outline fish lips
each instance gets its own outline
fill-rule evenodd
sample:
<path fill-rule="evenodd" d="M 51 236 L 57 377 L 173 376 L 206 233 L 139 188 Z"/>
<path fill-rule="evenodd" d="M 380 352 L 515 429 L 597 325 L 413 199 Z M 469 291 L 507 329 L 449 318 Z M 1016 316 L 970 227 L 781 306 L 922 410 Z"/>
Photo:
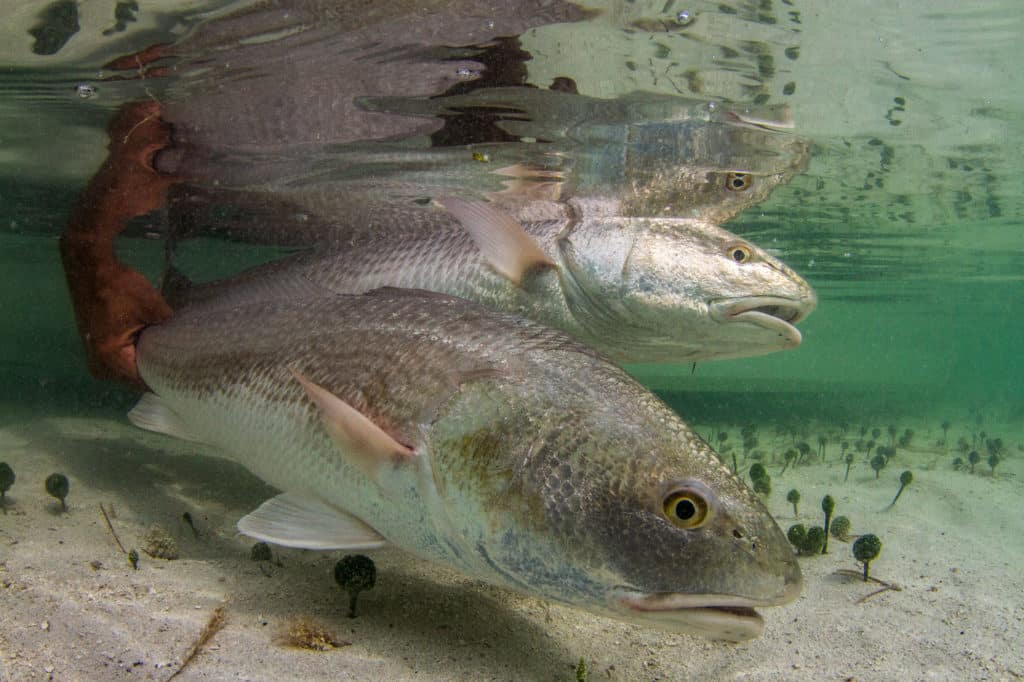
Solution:
<path fill-rule="evenodd" d="M 723 323 L 742 322 L 754 325 L 775 333 L 783 339 L 785 347 L 795 347 L 801 344 L 802 335 L 794 325 L 804 319 L 813 311 L 816 302 L 812 299 L 808 300 L 793 299 L 774 296 L 750 296 L 746 297 L 723 299 L 712 301 L 709 305 L 710 316 L 715 320 Z"/>
<path fill-rule="evenodd" d="M 753 607 L 760 606 L 780 606 L 796 600 L 801 591 L 801 580 L 787 583 L 782 594 L 778 598 L 758 600 L 734 595 L 668 593 L 645 593 L 626 587 L 619 587 L 612 590 L 612 600 L 628 610 L 633 619 L 669 630 L 684 632 L 714 639 L 739 642 L 755 638 L 761 635 L 764 629 L 764 619 Z"/>

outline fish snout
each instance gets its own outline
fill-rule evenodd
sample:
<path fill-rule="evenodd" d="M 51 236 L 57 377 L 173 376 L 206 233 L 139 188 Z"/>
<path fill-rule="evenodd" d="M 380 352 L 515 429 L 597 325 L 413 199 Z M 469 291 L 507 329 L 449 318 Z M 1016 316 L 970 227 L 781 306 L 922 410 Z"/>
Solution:
<path fill-rule="evenodd" d="M 722 323 L 744 322 L 777 334 L 781 338 L 783 347 L 796 347 L 802 342 L 802 335 L 794 325 L 806 318 L 816 305 L 816 299 L 810 291 L 810 296 L 803 298 L 787 298 L 775 296 L 750 296 L 716 300 L 708 304 L 711 318 Z"/>
<path fill-rule="evenodd" d="M 795 271 L 783 262 L 778 260 L 767 264 L 773 269 L 781 274 L 782 278 L 796 290 L 788 297 L 799 310 L 799 314 L 793 319 L 789 320 L 791 324 L 796 324 L 811 314 L 817 305 L 817 296 L 815 291 L 809 283 Z"/>

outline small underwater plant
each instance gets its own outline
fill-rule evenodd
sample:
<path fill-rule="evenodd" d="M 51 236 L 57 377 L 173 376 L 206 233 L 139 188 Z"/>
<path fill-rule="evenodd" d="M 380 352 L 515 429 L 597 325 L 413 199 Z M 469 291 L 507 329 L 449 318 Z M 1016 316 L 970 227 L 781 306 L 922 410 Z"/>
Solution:
<path fill-rule="evenodd" d="M 830 531 L 831 536 L 841 541 L 846 542 L 849 540 L 849 535 L 851 528 L 851 523 L 848 517 L 841 515 L 831 520 Z"/>
<path fill-rule="evenodd" d="M 869 578 L 870 562 L 876 559 L 879 555 L 881 550 L 882 544 L 879 538 L 873 534 L 865 534 L 860 537 L 853 543 L 852 550 L 855 559 L 863 564 L 863 578 L 866 583 Z"/>
<path fill-rule="evenodd" d="M 823 527 L 824 533 L 823 545 L 821 549 L 821 554 L 827 554 L 828 535 L 830 526 L 831 518 L 835 508 L 835 501 L 831 495 L 826 495 L 822 498 L 821 507 L 825 515 L 824 528 Z"/>
<path fill-rule="evenodd" d="M 986 449 L 989 455 L 1002 455 L 1005 448 L 1001 438 L 986 439 Z"/>
<path fill-rule="evenodd" d="M 576 682 L 587 682 L 588 676 L 588 671 L 584 659 L 581 657 L 575 669 L 575 678 Z"/>
<path fill-rule="evenodd" d="M 825 462 L 825 447 L 828 441 L 826 436 L 823 434 L 819 434 L 818 439 L 818 455 L 821 460 Z"/>
<path fill-rule="evenodd" d="M 250 560 L 258 562 L 268 562 L 272 560 L 272 551 L 268 543 L 264 542 L 257 542 L 252 547 L 250 551 Z"/>
<path fill-rule="evenodd" d="M 944 420 L 941 424 L 941 428 L 943 432 L 943 440 L 942 442 L 943 446 L 946 446 L 948 441 L 948 432 L 951 427 L 950 421 Z"/>
<path fill-rule="evenodd" d="M 823 528 L 815 526 L 808 529 L 802 524 L 794 524 L 787 530 L 787 538 L 801 556 L 813 556 L 821 553 L 821 549 L 825 541 L 825 533 Z"/>
<path fill-rule="evenodd" d="M 910 446 L 914 435 L 914 431 L 910 429 L 906 429 L 900 437 L 898 442 L 899 446 L 904 449 L 908 449 Z"/>
<path fill-rule="evenodd" d="M 127 559 L 133 570 L 138 570 L 139 554 L 135 548 L 131 548 L 127 555 Z"/>
<path fill-rule="evenodd" d="M 752 483 L 752 488 L 756 494 L 769 495 L 771 491 L 771 479 L 764 465 L 758 462 L 750 467 L 749 473 Z"/>
<path fill-rule="evenodd" d="M 969 443 L 965 437 L 961 437 L 958 441 L 957 446 L 958 451 L 965 455 L 970 451 L 971 447 Z"/>
<path fill-rule="evenodd" d="M 970 473 L 974 475 L 974 469 L 976 464 L 981 461 L 981 456 L 976 450 L 972 450 L 968 455 L 968 459 L 970 466 Z"/>
<path fill-rule="evenodd" d="M 67 511 L 66 498 L 69 493 L 69 482 L 66 476 L 61 473 L 53 473 L 45 480 L 45 489 L 48 494 L 60 500 L 63 513 Z"/>
<path fill-rule="evenodd" d="M 849 474 L 850 469 L 854 461 L 854 453 L 848 453 L 845 457 L 846 468 L 844 476 L 844 483 L 847 482 Z"/>
<path fill-rule="evenodd" d="M 991 469 L 991 474 L 994 478 L 995 474 L 995 467 L 1000 463 L 1000 458 L 998 454 L 993 453 L 987 458 L 987 462 Z"/>
<path fill-rule="evenodd" d="M 904 490 L 913 480 L 913 473 L 909 470 L 901 472 L 900 479 L 900 486 L 894 498 L 889 506 L 890 510 L 894 506 Z"/>
<path fill-rule="evenodd" d="M 807 530 L 804 546 L 804 553 L 809 556 L 817 555 L 823 553 L 823 549 L 827 544 L 827 535 L 824 529 L 818 526 L 814 526 Z"/>
<path fill-rule="evenodd" d="M 787 538 L 793 546 L 799 550 L 802 548 L 806 539 L 807 531 L 806 527 L 802 524 L 798 523 L 790 526 L 787 531 Z"/>
<path fill-rule="evenodd" d="M 871 468 L 876 472 L 876 479 L 880 478 L 880 472 L 885 466 L 887 462 L 885 456 L 880 454 L 876 454 L 870 461 Z"/>
<path fill-rule="evenodd" d="M 796 448 L 799 453 L 799 455 L 795 464 L 799 464 L 804 463 L 811 451 L 810 445 L 803 441 L 796 444 Z"/>
<path fill-rule="evenodd" d="M 889 425 L 887 429 L 888 434 L 890 438 L 890 445 L 895 445 L 896 441 L 896 435 L 898 431 L 896 425 Z"/>
<path fill-rule="evenodd" d="M 961 471 L 967 467 L 964 461 L 961 457 L 955 457 L 952 463 L 953 468 L 957 471 Z"/>
<path fill-rule="evenodd" d="M 881 430 L 878 428 L 873 428 L 871 432 L 871 438 L 876 441 L 880 438 L 881 434 Z"/>
<path fill-rule="evenodd" d="M 189 511 L 185 511 L 182 515 L 183 521 L 189 526 L 193 533 L 197 539 L 200 535 L 200 534 L 194 523 L 193 519 Z"/>
<path fill-rule="evenodd" d="M 0 462 L 0 503 L 6 514 L 6 501 L 5 497 L 6 493 L 12 486 L 16 479 L 15 474 L 7 462 Z"/>
<path fill-rule="evenodd" d="M 798 454 L 796 450 L 790 447 L 784 454 L 784 463 L 783 468 L 779 471 L 780 475 L 785 472 L 789 465 L 794 462 L 797 458 Z"/>
<path fill-rule="evenodd" d="M 759 442 L 756 437 L 751 435 L 746 437 L 743 442 L 744 461 L 746 461 L 752 450 L 758 446 Z"/>
<path fill-rule="evenodd" d="M 798 516 L 798 504 L 800 500 L 800 492 L 796 489 L 791 489 L 787 494 L 787 501 L 793 505 L 794 513 L 794 517 Z"/>
<path fill-rule="evenodd" d="M 376 573 L 375 563 L 369 558 L 363 555 L 347 555 L 337 562 L 334 569 L 334 576 L 337 583 L 347 591 L 350 599 L 348 617 L 356 618 L 356 611 L 357 597 L 361 591 L 372 589 L 375 585 Z"/>

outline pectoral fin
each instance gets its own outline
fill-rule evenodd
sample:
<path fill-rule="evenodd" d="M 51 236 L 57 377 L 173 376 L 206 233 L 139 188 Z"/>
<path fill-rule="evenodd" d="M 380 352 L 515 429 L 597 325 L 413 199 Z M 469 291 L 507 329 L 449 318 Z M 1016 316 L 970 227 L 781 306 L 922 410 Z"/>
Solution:
<path fill-rule="evenodd" d="M 387 544 L 386 540 L 361 520 L 341 510 L 314 499 L 294 494 L 284 493 L 268 500 L 238 522 L 237 527 L 241 533 L 256 539 L 288 547 L 323 550 L 339 549 L 348 550 L 362 550 L 382 547 Z"/>
<path fill-rule="evenodd" d="M 311 381 L 293 369 L 288 369 L 302 386 L 308 396 L 318 408 L 322 422 L 330 436 L 350 462 L 356 466 L 373 480 L 379 480 L 383 465 L 415 456 L 415 451 L 400 443 L 360 412 L 329 391 Z"/>
<path fill-rule="evenodd" d="M 436 200 L 443 207 L 464 227 L 489 264 L 502 275 L 518 285 L 527 271 L 534 266 L 555 266 L 535 241 L 528 235 L 520 224 L 505 213 L 484 202 L 463 200 L 453 197 L 441 197 Z"/>

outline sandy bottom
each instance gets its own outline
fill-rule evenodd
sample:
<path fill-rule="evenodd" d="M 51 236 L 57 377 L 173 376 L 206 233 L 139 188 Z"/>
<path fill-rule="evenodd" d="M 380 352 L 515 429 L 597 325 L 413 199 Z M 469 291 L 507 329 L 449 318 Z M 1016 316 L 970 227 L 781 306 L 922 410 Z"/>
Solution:
<path fill-rule="evenodd" d="M 991 426 L 1006 442 L 1010 455 L 993 478 L 983 463 L 974 475 L 951 470 L 951 456 L 935 446 L 901 452 L 879 479 L 860 461 L 843 484 L 843 465 L 815 464 L 778 474 L 780 466 L 769 466 L 774 488 L 768 503 L 785 530 L 795 519 L 785 493 L 794 486 L 802 493 L 799 522 L 820 524 L 819 499 L 828 492 L 836 498 L 838 513 L 851 517 L 854 533 L 875 532 L 885 545 L 871 573 L 903 588 L 857 602 L 879 586 L 835 574 L 836 569 L 857 569 L 848 544 L 831 540 L 830 554 L 802 560 L 806 590 L 795 604 L 762 611 L 768 626 L 762 638 L 738 645 L 668 634 L 608 620 L 482 585 L 394 550 L 376 552 L 377 587 L 361 597 L 358 618 L 347 618 L 347 598 L 333 581 L 332 568 L 340 554 L 279 550 L 280 565 L 264 566 L 249 559 L 250 542 L 235 534 L 234 522 L 274 492 L 238 467 L 191 451 L 188 446 L 138 431 L 112 417 L 11 420 L 0 431 L 0 458 L 10 463 L 19 478 L 8 495 L 8 513 L 0 517 L 0 678 L 7 680 L 167 679 L 176 672 L 216 607 L 223 606 L 228 621 L 176 679 L 320 679 L 571 680 L 582 657 L 592 680 L 912 680 L 996 680 L 1024 678 L 1024 613 L 1022 609 L 1024 550 L 1021 433 Z M 163 525 L 178 542 L 181 558 L 169 562 L 144 555 L 133 571 L 106 526 L 99 503 L 113 511 L 112 524 L 126 547 L 140 547 L 151 524 Z M 323 653 L 288 647 L 281 636 L 295 617 L 319 623 L 347 644 Z M 43 490 L 43 480 L 53 471 L 64 472 L 72 482 L 67 514 Z M 886 511 L 904 467 L 916 477 L 894 509 Z M 911 424 L 922 447 L 942 439 L 937 425 Z M 761 448 L 781 451 L 789 440 L 762 427 Z M 186 510 L 194 517 L 199 537 L 181 519 Z M 833 445 L 825 459 L 837 459 Z"/>

